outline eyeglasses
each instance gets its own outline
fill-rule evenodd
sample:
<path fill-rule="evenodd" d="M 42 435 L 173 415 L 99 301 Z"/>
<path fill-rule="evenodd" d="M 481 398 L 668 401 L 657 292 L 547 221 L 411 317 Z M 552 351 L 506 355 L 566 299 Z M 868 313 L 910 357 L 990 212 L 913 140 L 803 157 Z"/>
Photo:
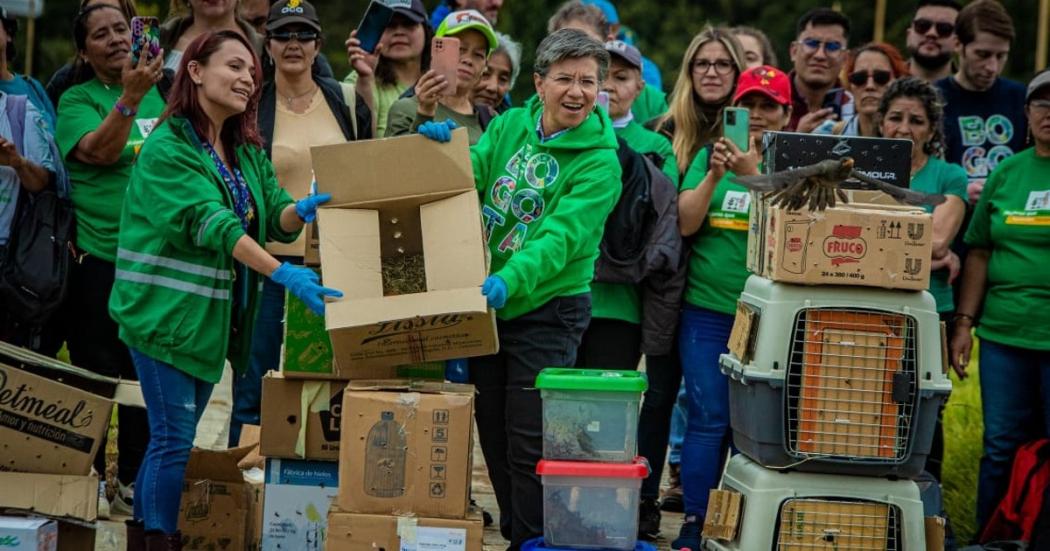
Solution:
<path fill-rule="evenodd" d="M 584 91 L 597 91 L 599 85 L 598 80 L 584 77 L 578 80 L 572 77 L 564 75 L 550 77 L 549 80 L 551 81 L 559 87 L 564 88 L 570 88 L 575 84 L 579 86 Z"/>
<path fill-rule="evenodd" d="M 869 79 L 873 79 L 876 85 L 881 86 L 887 85 L 892 79 L 892 72 L 884 70 L 875 70 L 873 71 L 856 71 L 848 75 L 848 81 L 855 86 L 865 86 L 869 81 Z"/>
<path fill-rule="evenodd" d="M 318 40 L 320 36 L 316 31 L 301 31 L 299 32 L 275 32 L 270 35 L 270 38 L 279 42 L 287 42 L 291 40 L 296 40 L 300 42 L 310 42 Z"/>
<path fill-rule="evenodd" d="M 954 33 L 955 28 L 954 24 L 943 22 L 937 22 L 923 18 L 913 19 L 912 26 L 915 31 L 920 34 L 925 34 L 932 28 L 936 28 L 936 33 L 939 38 L 946 38 Z"/>
<path fill-rule="evenodd" d="M 1039 116 L 1043 116 L 1050 113 L 1050 99 L 1037 99 L 1029 101 L 1029 107 L 1033 115 Z"/>
<path fill-rule="evenodd" d="M 844 49 L 844 45 L 837 41 L 823 41 L 813 38 L 800 40 L 800 42 L 806 51 L 810 53 L 816 53 L 822 45 L 827 55 L 835 55 L 841 53 Z"/>
<path fill-rule="evenodd" d="M 697 74 L 704 75 L 713 67 L 717 75 L 728 75 L 733 71 L 734 67 L 733 63 L 730 60 L 720 59 L 715 61 L 703 60 L 698 60 L 693 62 L 692 67 L 693 72 Z"/>

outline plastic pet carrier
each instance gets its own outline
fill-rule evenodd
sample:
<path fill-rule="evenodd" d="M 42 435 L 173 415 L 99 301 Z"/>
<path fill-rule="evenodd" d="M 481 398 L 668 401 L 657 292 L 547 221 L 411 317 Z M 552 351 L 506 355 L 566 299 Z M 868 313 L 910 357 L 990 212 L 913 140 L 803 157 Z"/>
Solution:
<path fill-rule="evenodd" d="M 731 422 L 736 448 L 766 467 L 829 473 L 912 478 L 921 472 L 930 448 L 938 411 L 952 388 L 943 362 L 941 325 L 930 293 L 837 286 L 811 287 L 779 283 L 751 275 L 741 296 L 733 340 L 740 343 L 721 359 L 722 371 L 730 377 Z"/>
<path fill-rule="evenodd" d="M 739 524 L 733 540 L 704 539 L 703 548 L 712 551 L 912 551 L 926 549 L 923 509 L 917 484 L 909 480 L 887 480 L 879 478 L 794 472 L 784 473 L 764 468 L 745 456 L 738 454 L 729 461 L 723 479 L 723 488 L 742 494 Z"/>

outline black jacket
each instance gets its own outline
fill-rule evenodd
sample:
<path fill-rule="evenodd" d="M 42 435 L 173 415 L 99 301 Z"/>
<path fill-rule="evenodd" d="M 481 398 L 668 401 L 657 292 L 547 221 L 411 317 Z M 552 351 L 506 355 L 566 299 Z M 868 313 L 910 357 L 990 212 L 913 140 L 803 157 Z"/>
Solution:
<path fill-rule="evenodd" d="M 640 285 L 642 304 L 642 352 L 648 355 L 661 355 L 671 353 L 685 285 L 685 267 L 682 240 L 678 227 L 677 206 L 677 189 L 652 159 L 634 151 L 619 137 L 618 156 L 622 170 L 623 193 L 606 223 L 594 277 L 594 281 Z"/>
<path fill-rule="evenodd" d="M 314 80 L 320 88 L 327 104 L 334 115 L 347 141 L 372 139 L 372 113 L 360 95 L 355 94 L 356 102 L 355 110 L 357 125 L 357 134 L 354 133 L 350 110 L 344 102 L 344 96 L 342 87 L 338 81 L 314 75 Z M 271 81 L 264 84 L 261 95 L 258 113 L 258 122 L 260 133 L 263 139 L 266 153 L 269 157 L 272 152 L 272 143 L 275 125 L 277 96 L 275 83 Z"/>

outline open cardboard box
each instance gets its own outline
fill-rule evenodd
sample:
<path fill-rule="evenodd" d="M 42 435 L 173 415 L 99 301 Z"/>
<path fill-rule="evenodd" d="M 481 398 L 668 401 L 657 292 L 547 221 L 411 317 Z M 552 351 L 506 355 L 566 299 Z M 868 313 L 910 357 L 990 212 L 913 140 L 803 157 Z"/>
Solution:
<path fill-rule="evenodd" d="M 321 262 L 324 285 L 341 290 L 345 296 L 326 305 L 326 326 L 331 338 L 337 368 L 348 378 L 388 378 L 394 376 L 393 365 L 488 355 L 498 351 L 494 312 L 490 311 L 479 288 L 487 275 L 486 249 L 465 130 L 456 130 L 449 144 L 438 144 L 419 135 L 317 147 L 311 150 L 319 193 L 332 193 L 332 200 L 318 211 Z M 427 292 L 384 297 L 382 267 L 383 257 L 423 254 Z M 354 185 L 339 185 L 349 177 Z"/>
<path fill-rule="evenodd" d="M 238 464 L 256 448 L 256 444 L 220 451 L 216 451 L 193 448 L 186 469 L 180 504 L 178 527 L 183 536 L 184 549 L 246 549 L 256 538 L 252 532 L 256 529 L 255 522 L 257 508 L 261 506 L 261 492 L 250 482 L 246 480 Z"/>

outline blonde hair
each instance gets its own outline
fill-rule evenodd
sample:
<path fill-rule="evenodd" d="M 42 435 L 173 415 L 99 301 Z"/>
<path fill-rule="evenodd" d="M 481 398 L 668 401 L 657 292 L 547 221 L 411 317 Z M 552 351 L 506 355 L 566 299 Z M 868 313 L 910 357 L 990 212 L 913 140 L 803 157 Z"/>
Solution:
<path fill-rule="evenodd" d="M 721 108 L 730 103 L 736 87 L 736 82 L 744 67 L 743 49 L 738 40 L 728 28 L 707 26 L 693 38 L 683 56 L 679 74 L 672 95 L 668 111 L 659 122 L 659 127 L 664 127 L 669 123 L 673 124 L 672 146 L 678 161 L 680 172 L 685 172 L 696 154 L 705 144 L 706 139 L 721 123 L 720 118 Z M 735 67 L 732 86 L 728 95 L 716 107 L 719 115 L 712 121 L 704 114 L 699 97 L 693 87 L 692 76 L 692 62 L 700 48 L 715 40 L 726 48 Z"/>

